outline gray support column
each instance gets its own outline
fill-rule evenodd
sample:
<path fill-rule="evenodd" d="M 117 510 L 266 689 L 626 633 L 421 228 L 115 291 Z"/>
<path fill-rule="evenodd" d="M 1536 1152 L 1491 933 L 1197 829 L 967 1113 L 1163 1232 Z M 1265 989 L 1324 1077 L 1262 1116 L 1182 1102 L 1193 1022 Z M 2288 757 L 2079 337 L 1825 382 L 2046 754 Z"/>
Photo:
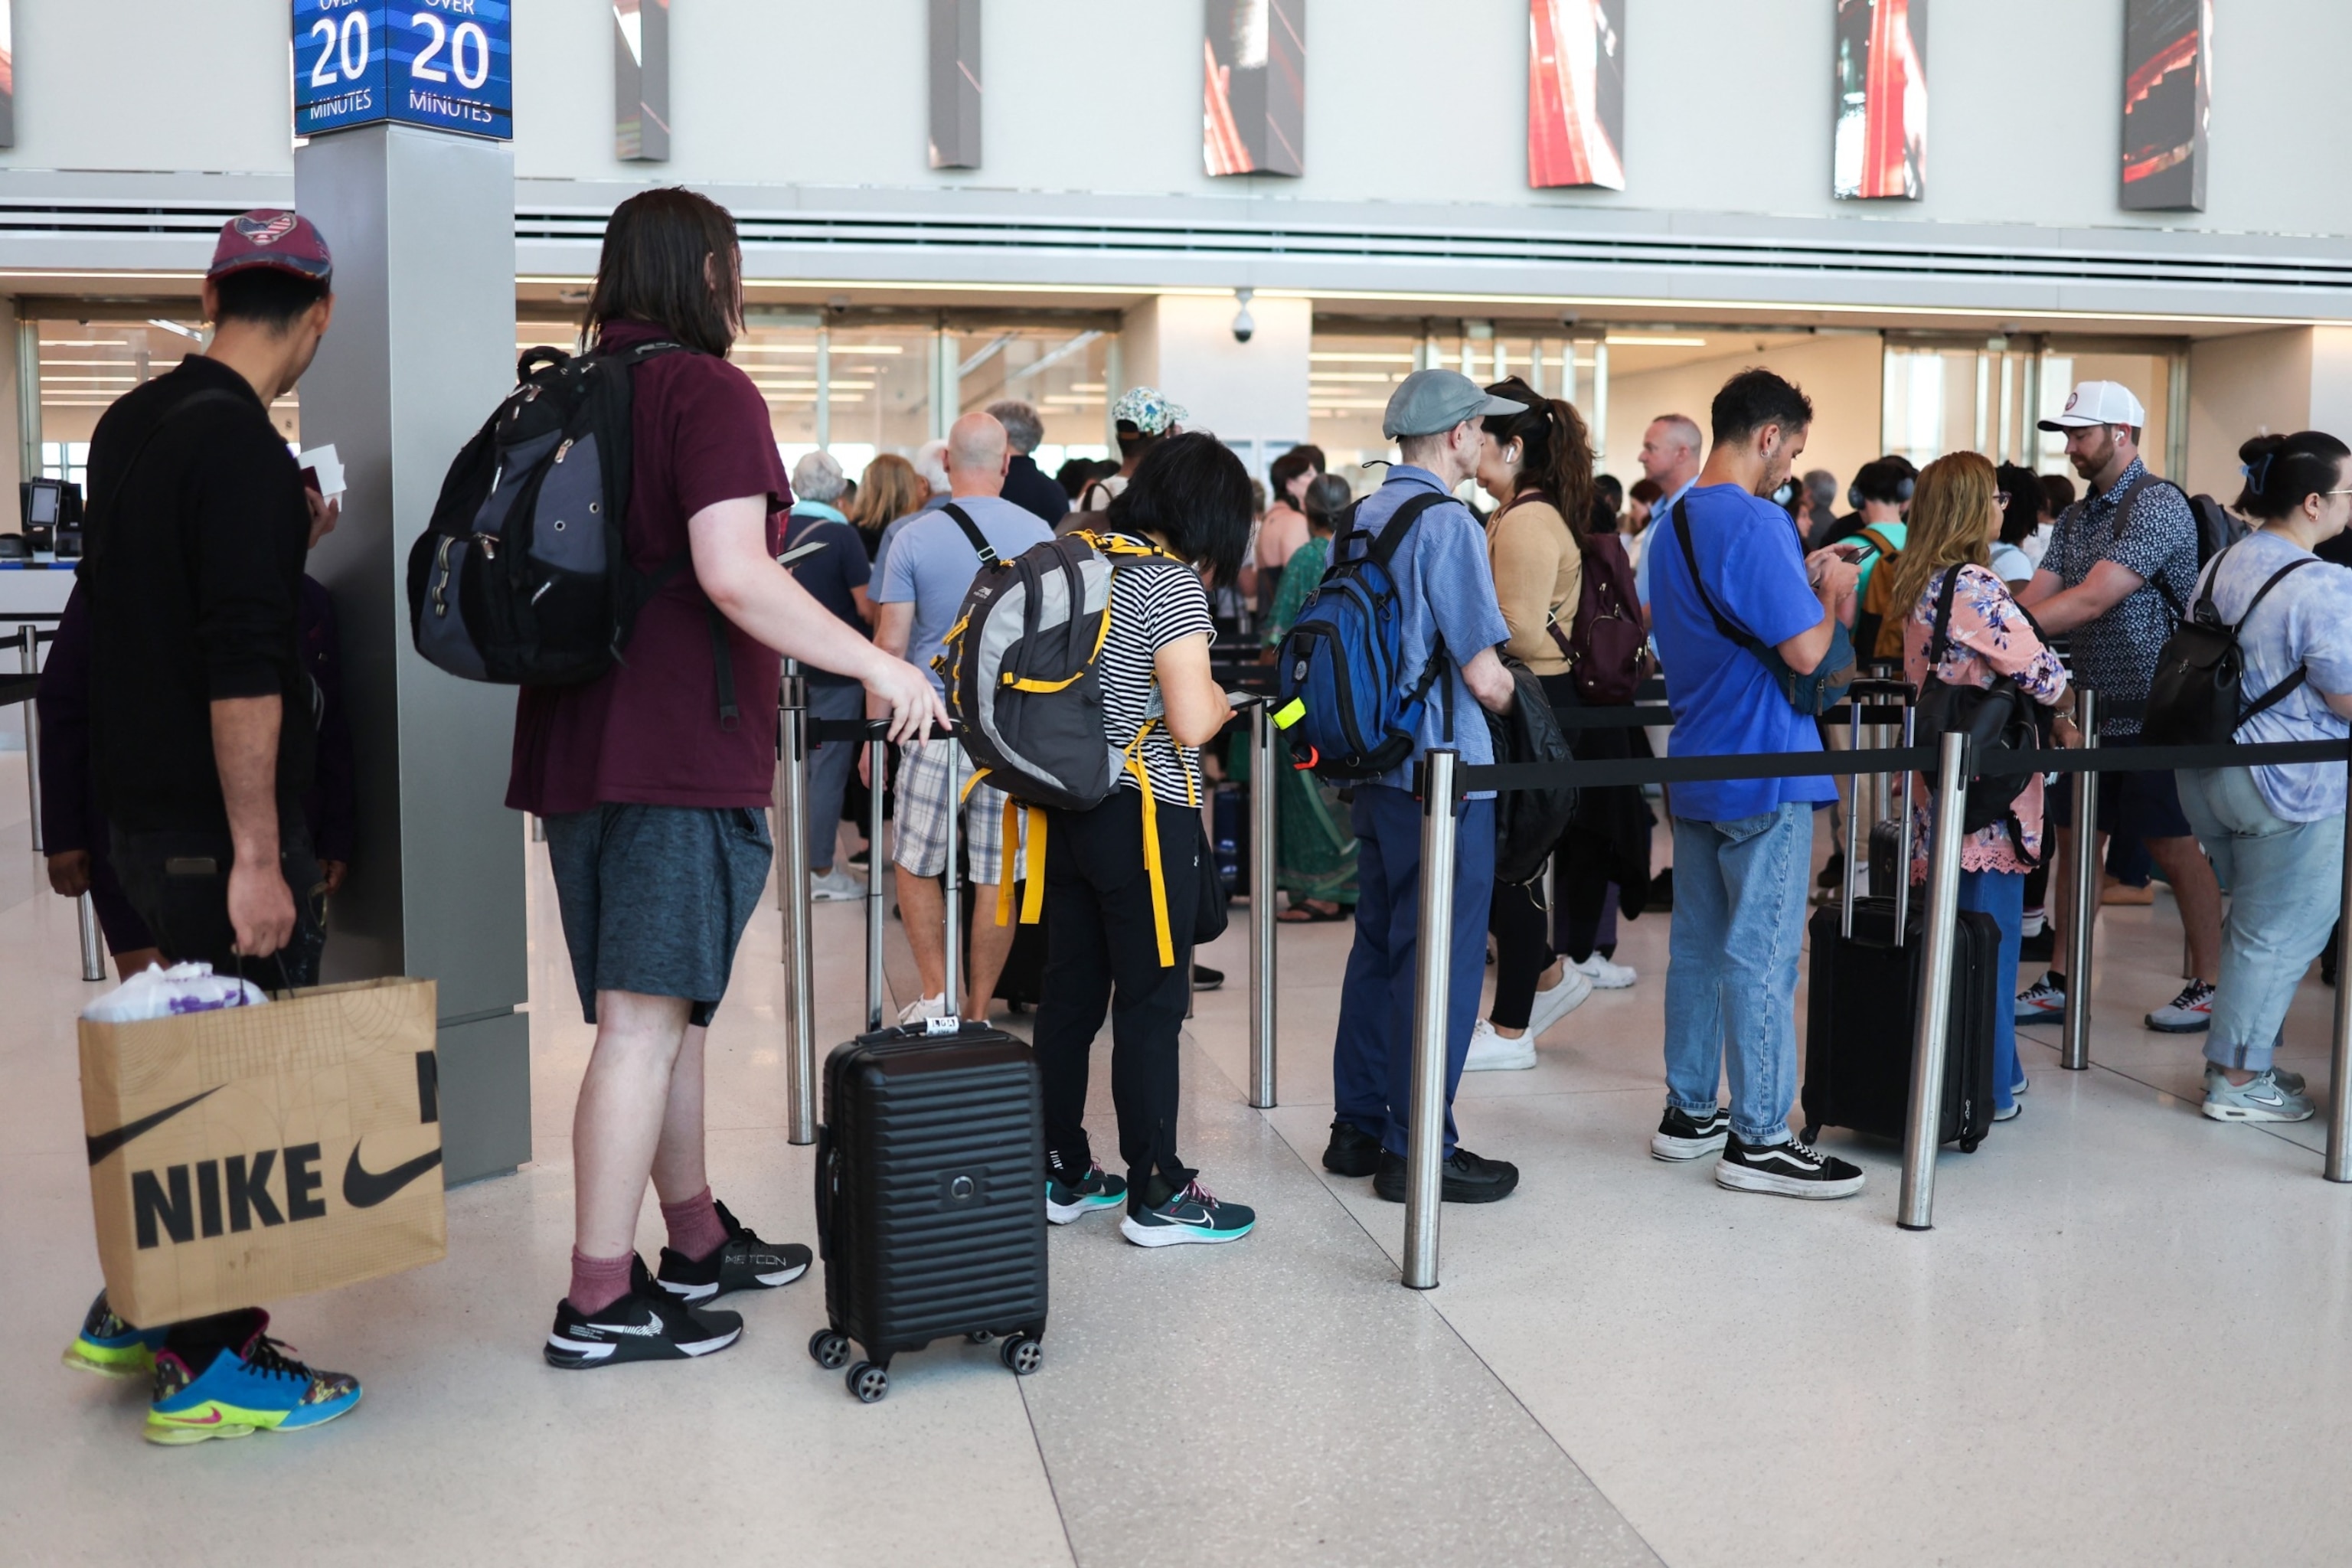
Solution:
<path fill-rule="evenodd" d="M 934 169 L 978 169 L 982 163 L 982 0 L 929 0 L 929 166 Z"/>
<path fill-rule="evenodd" d="M 809 878 L 808 730 L 807 682 L 796 660 L 786 659 L 781 717 L 782 754 L 778 773 L 778 826 L 775 862 L 780 906 L 782 913 L 782 954 L 788 973 L 786 1057 L 788 1142 L 805 1145 L 815 1142 L 817 1120 L 816 1059 L 813 993 L 813 943 Z"/>
<path fill-rule="evenodd" d="M 358 846 L 349 882 L 332 904 L 325 963 L 329 980 L 404 973 L 438 982 L 439 1068 L 446 1179 L 453 1184 L 509 1170 L 531 1157 L 528 1019 L 515 1009 L 527 999 L 524 825 L 504 806 L 516 696 L 512 690 L 454 679 L 426 665 L 410 645 L 404 591 L 406 548 L 425 531 L 448 465 L 514 382 L 513 162 L 509 145 L 387 124 L 315 137 L 295 153 L 298 206 L 323 230 L 336 256 L 336 319 L 300 388 L 304 440 L 337 445 L 349 482 L 339 528 L 312 552 L 309 569 L 335 595 L 357 767 Z"/>

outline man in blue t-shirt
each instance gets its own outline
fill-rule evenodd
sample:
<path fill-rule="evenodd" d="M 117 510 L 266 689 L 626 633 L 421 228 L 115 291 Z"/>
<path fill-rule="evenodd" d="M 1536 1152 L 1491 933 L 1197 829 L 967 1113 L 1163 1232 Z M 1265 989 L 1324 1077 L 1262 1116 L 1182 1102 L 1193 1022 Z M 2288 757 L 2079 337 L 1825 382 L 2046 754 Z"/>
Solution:
<path fill-rule="evenodd" d="M 1494 761 L 1484 710 L 1509 712 L 1517 689 L 1495 649 L 1508 639 L 1489 567 L 1484 531 L 1466 506 L 1449 498 L 1415 517 L 1391 563 L 1402 619 L 1397 670 L 1412 683 L 1437 658 L 1441 671 L 1422 710 L 1412 753 L 1389 774 L 1356 788 L 1351 822 L 1359 841 L 1359 901 L 1335 1043 L 1336 1117 L 1322 1163 L 1337 1174 L 1373 1177 L 1377 1196 L 1404 1200 L 1420 911 L 1418 904 L 1422 809 L 1412 792 L 1412 769 L 1431 747 L 1453 747 L 1465 767 Z M 1455 371 L 1414 372 L 1391 395 L 1383 425 L 1403 459 L 1357 509 L 1354 532 L 1334 544 L 1335 560 L 1353 558 L 1409 499 L 1422 493 L 1446 497 L 1475 473 L 1486 437 L 1479 422 L 1491 414 L 1523 414 L 1525 405 L 1488 395 Z M 1446 1202 L 1489 1202 L 1507 1196 L 1518 1182 L 1517 1167 L 1457 1148 L 1451 1108 L 1478 1012 L 1496 850 L 1494 802 L 1490 791 L 1464 804 L 1454 889 L 1443 1195 Z"/>
<path fill-rule="evenodd" d="M 1830 777 L 1676 783 L 1672 795 L 1675 891 L 1665 1003 L 1666 1110 L 1651 1151 L 1661 1160 L 1690 1160 L 1721 1151 L 1715 1179 L 1725 1187 L 1811 1198 L 1844 1197 L 1863 1188 L 1863 1172 L 1794 1141 L 1786 1122 L 1798 1079 L 1793 1000 L 1805 914 L 1814 809 L 1837 798 Z M 1813 410 L 1800 390 L 1769 371 L 1750 368 L 1727 381 L 1713 404 L 1714 447 L 1693 488 L 1652 524 L 1652 614 L 1675 719 L 1670 752 L 1676 757 L 1820 751 L 1815 720 L 1790 706 L 1755 644 L 1776 654 L 1794 672 L 1811 674 L 1832 652 L 1839 622 L 1851 623 L 1856 574 L 1852 545 L 1835 545 L 1802 557 L 1786 512 L 1764 498 L 1784 482 L 1805 446 Z M 1727 1060 L 1731 1103 L 1727 1112 L 1716 1097 Z"/>

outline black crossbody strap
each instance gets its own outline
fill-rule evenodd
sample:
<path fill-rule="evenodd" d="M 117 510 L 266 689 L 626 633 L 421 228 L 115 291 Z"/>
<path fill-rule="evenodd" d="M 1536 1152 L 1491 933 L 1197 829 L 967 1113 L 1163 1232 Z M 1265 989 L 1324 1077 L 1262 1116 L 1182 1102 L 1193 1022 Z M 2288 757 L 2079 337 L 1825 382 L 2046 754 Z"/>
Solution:
<path fill-rule="evenodd" d="M 1690 537 L 1685 501 L 1678 500 L 1674 510 L 1675 532 L 1696 591 L 1724 637 L 1750 651 L 1761 654 L 1765 647 L 1760 640 L 1734 625 L 1725 616 L 1705 586 Z"/>
<path fill-rule="evenodd" d="M 1938 595 L 1927 656 L 1930 672 L 1938 668 L 1948 653 L 1950 642 L 1948 628 L 1958 582 L 1964 566 L 1956 563 L 1947 573 L 1944 584 Z"/>
<path fill-rule="evenodd" d="M 940 507 L 941 511 L 956 522 L 979 557 L 981 565 L 984 568 L 997 563 L 1001 558 L 966 510 L 950 501 Z"/>

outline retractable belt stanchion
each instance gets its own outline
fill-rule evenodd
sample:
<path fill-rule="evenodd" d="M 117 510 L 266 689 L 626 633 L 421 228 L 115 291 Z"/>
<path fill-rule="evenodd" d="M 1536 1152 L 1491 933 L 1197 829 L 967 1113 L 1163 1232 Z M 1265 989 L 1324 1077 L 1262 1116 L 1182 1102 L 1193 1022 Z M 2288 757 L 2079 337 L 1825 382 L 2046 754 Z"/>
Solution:
<path fill-rule="evenodd" d="M 871 725 L 866 744 L 870 775 L 867 824 L 867 885 L 866 901 L 866 1027 L 870 1033 L 883 1027 L 885 979 L 883 963 L 886 921 L 884 830 L 884 808 L 888 744 L 883 725 Z"/>
<path fill-rule="evenodd" d="M 1437 1286 L 1450 993 L 1453 901 L 1458 829 L 1455 794 L 1457 753 L 1450 749 L 1426 752 L 1419 894 L 1420 930 L 1418 938 L 1402 1283 L 1410 1289 L 1427 1289 Z"/>
<path fill-rule="evenodd" d="M 76 900 L 81 959 L 81 977 L 86 982 L 102 982 L 106 977 L 103 947 L 93 897 L 86 891 Z"/>
<path fill-rule="evenodd" d="M 2072 778 L 2074 857 L 2073 870 L 2073 919 L 2067 935 L 2066 1005 L 2063 1019 L 2061 1066 L 2068 1070 L 2087 1070 L 2090 1065 L 2091 992 L 2095 927 L 2100 906 L 2100 857 L 2097 850 L 2098 775 L 2084 770 Z M 2087 687 L 2077 687 L 2077 721 L 2084 748 L 2096 749 L 2100 744 L 2096 693 Z"/>
<path fill-rule="evenodd" d="M 808 751 L 806 682 L 796 661 L 786 661 L 782 691 L 781 754 L 778 773 L 778 885 L 783 928 L 782 958 L 788 968 L 786 1078 L 790 1143 L 813 1144 L 816 1135 L 816 1066 L 813 989 L 813 950 L 808 856 Z"/>
<path fill-rule="evenodd" d="M 2333 1012 L 2334 1024 L 2327 1117 L 2327 1138 L 2323 1173 L 2326 1180 L 2338 1183 L 2352 1182 L 2352 1083 L 2347 1080 L 2352 1074 L 2352 976 L 2344 973 L 2340 946 Z M 2341 888 L 2343 910 L 2352 910 L 2352 837 L 2347 837 Z M 2352 757 L 2347 757 L 2347 781 L 2352 781 Z"/>
<path fill-rule="evenodd" d="M 1276 732 L 1269 704 L 1260 699 L 1250 702 L 1252 763 L 1250 980 L 1252 1005 L 1250 1041 L 1250 1106 L 1259 1109 L 1274 1108 L 1277 1096 L 1276 953 L 1277 937 L 1276 843 L 1276 793 L 1278 786 Z"/>
<path fill-rule="evenodd" d="M 20 703 L 26 740 L 26 775 L 30 817 L 29 828 L 31 850 L 37 855 L 44 854 L 39 745 L 39 723 L 37 702 L 29 700 Z M 19 632 L 19 661 L 21 672 L 29 676 L 39 673 L 38 629 L 30 623 L 22 626 Z"/>
<path fill-rule="evenodd" d="M 1926 917 L 1925 948 L 1910 1080 L 1898 1213 L 1900 1227 L 1916 1230 L 1931 1229 L 1935 1176 L 1948 1048 L 1966 797 L 1968 736 L 1948 731 L 1941 740 Z M 1898 894 L 1897 910 L 1908 902 L 1907 892 Z"/>
<path fill-rule="evenodd" d="M 947 747 L 947 798 L 945 826 L 945 863 L 943 874 L 945 996 L 950 1016 L 961 1018 L 962 1010 L 963 939 L 959 858 L 959 833 L 961 805 L 961 751 L 960 742 L 951 738 L 927 742 Z"/>

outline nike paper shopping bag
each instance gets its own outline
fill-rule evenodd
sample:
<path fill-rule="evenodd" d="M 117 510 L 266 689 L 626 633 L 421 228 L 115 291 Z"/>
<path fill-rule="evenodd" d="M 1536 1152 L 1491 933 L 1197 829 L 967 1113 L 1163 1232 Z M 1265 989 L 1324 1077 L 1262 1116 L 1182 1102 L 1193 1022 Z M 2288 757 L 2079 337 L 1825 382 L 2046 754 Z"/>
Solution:
<path fill-rule="evenodd" d="M 442 1258 L 446 1248 L 436 1068 L 436 984 L 388 979 L 304 990 L 268 1003 L 124 1024 L 79 1022 L 79 1058 L 92 1197 L 101 1264 L 112 1310 L 143 1327 L 257 1305 L 406 1269 Z"/>

